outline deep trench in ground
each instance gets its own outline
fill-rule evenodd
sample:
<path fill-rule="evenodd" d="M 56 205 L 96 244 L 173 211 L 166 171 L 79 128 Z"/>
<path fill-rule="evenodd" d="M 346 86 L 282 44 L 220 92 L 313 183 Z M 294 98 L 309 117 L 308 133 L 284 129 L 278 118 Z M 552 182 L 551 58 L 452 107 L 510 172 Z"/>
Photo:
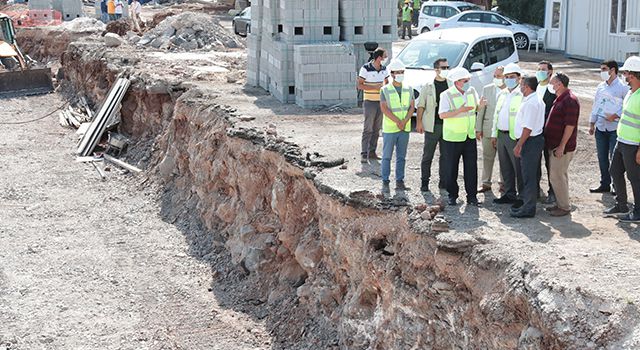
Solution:
<path fill-rule="evenodd" d="M 312 177 L 317 168 L 305 167 L 300 147 L 258 130 L 239 129 L 234 125 L 239 116 L 235 107 L 215 102 L 221 89 L 183 82 L 145 68 L 141 57 L 134 52 L 106 48 L 99 40 L 62 38 L 46 55 L 60 59 L 67 96 L 84 96 L 97 108 L 118 75 L 126 72 L 133 82 L 122 104 L 120 131 L 133 141 L 125 160 L 144 168 L 149 180 L 162 186 L 162 216 L 182 229 L 191 244 L 193 255 L 210 263 L 215 278 L 212 291 L 226 299 L 230 289 L 236 296 L 227 305 L 263 321 L 275 339 L 275 348 L 323 349 L 334 347 L 352 349 L 539 349 L 580 349 L 611 345 L 625 340 L 624 324 L 604 321 L 596 315 L 569 313 L 574 302 L 594 302 L 574 291 L 555 289 L 539 280 L 527 265 L 496 254 L 492 246 L 472 237 L 453 237 L 433 229 L 433 218 L 411 207 L 378 207 L 373 200 L 346 198 Z M 45 36 L 33 33 L 24 36 L 25 46 L 36 46 Z"/>

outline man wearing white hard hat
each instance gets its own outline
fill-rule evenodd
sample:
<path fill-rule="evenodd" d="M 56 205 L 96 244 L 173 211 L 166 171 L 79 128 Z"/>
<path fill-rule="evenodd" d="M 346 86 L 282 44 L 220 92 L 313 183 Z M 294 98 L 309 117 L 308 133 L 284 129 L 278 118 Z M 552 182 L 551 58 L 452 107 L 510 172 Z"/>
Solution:
<path fill-rule="evenodd" d="M 448 205 L 456 205 L 459 192 L 459 187 L 457 182 L 460 158 L 462 157 L 463 161 L 464 179 L 467 201 L 469 205 L 478 206 L 477 191 L 477 150 L 475 125 L 477 108 L 486 106 L 486 100 L 479 101 L 477 93 L 474 88 L 470 86 L 471 75 L 467 70 L 461 67 L 456 67 L 449 72 L 448 79 L 454 84 L 440 95 L 439 116 L 443 121 L 443 148 L 446 168 L 445 175 L 446 180 L 445 185 L 448 195 Z"/>
<path fill-rule="evenodd" d="M 628 58 L 620 69 L 624 73 L 625 80 L 631 89 L 624 99 L 622 114 L 618 123 L 617 132 L 617 141 L 610 167 L 610 171 L 616 192 L 616 205 L 604 212 L 609 215 L 620 214 L 619 220 L 623 222 L 640 222 L 640 56 L 633 56 Z M 635 202 L 633 211 L 629 212 L 626 184 L 625 173 L 631 184 Z"/>
<path fill-rule="evenodd" d="M 383 181 L 383 192 L 389 192 L 390 164 L 394 149 L 396 153 L 396 167 L 395 171 L 396 189 L 398 191 L 408 190 L 404 183 L 405 171 L 405 163 L 410 131 L 411 131 L 411 117 L 414 112 L 414 95 L 412 89 L 403 85 L 405 67 L 403 63 L 396 59 L 389 64 L 388 69 L 393 79 L 392 82 L 383 86 L 380 93 L 380 105 L 383 115 L 383 123 L 382 127 L 383 141 L 383 153 L 381 165 L 381 173 Z"/>
<path fill-rule="evenodd" d="M 515 124 L 516 116 L 520 108 L 523 97 L 519 87 L 522 71 L 520 67 L 515 63 L 511 63 L 505 66 L 504 71 L 506 89 L 502 90 L 498 97 L 494 119 L 492 137 L 492 143 L 497 149 L 500 171 L 503 179 L 504 189 L 504 194 L 499 198 L 494 199 L 493 202 L 499 204 L 512 204 L 514 208 L 518 208 L 523 202 L 518 197 L 522 189 L 521 178 L 517 176 L 519 169 L 519 164 L 516 160 L 513 151 L 516 145 Z"/>

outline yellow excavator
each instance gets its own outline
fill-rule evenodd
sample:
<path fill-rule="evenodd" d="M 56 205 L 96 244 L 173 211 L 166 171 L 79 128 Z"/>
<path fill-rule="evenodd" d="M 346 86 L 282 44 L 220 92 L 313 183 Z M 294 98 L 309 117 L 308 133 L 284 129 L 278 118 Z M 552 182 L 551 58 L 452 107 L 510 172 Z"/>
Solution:
<path fill-rule="evenodd" d="M 0 98 L 40 94 L 47 93 L 53 91 L 53 86 L 51 74 L 51 69 L 48 67 L 43 68 L 37 66 L 37 62 L 22 53 L 17 43 L 14 26 L 10 17 L 4 14 L 0 13 Z"/>

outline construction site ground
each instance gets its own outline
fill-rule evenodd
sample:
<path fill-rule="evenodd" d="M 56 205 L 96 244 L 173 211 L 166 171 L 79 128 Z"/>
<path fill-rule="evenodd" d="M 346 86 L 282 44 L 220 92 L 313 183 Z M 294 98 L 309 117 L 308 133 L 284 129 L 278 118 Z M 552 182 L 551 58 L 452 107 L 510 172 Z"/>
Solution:
<path fill-rule="evenodd" d="M 235 271 L 225 252 L 205 255 L 190 243 L 193 236 L 208 234 L 197 222 L 172 222 L 161 215 L 161 190 L 143 175 L 120 174 L 114 167 L 105 183 L 100 181 L 92 165 L 76 162 L 73 154 L 76 138 L 72 131 L 59 127 L 56 114 L 33 123 L 0 126 L 0 300 L 0 349 L 258 349 L 275 347 L 260 314 L 265 311 L 248 300 L 237 300 L 238 288 L 252 288 L 238 279 L 216 279 L 219 270 Z M 638 327 L 637 307 L 640 303 L 639 243 L 640 229 L 637 224 L 622 224 L 601 215 L 602 210 L 615 202 L 610 194 L 590 194 L 587 188 L 597 186 L 599 177 L 594 138 L 587 133 L 588 118 L 598 78 L 597 64 L 567 59 L 561 55 L 521 52 L 521 66 L 531 73 L 540 59 L 547 59 L 571 78 L 571 88 L 582 101 L 577 153 L 570 167 L 572 215 L 553 219 L 540 206 L 535 219 L 510 219 L 507 207 L 491 203 L 498 190 L 479 197 L 485 204 L 479 208 L 461 204 L 443 211 L 453 233 L 468 233 L 488 243 L 494 254 L 518 261 L 545 284 L 601 301 L 597 310 L 584 310 L 584 305 L 576 305 L 576 310 L 604 317 L 631 306 L 625 319 L 615 320 L 633 329 Z M 228 83 L 227 74 L 244 71 L 242 49 L 223 54 L 137 52 L 133 46 L 122 46 L 116 49 L 121 57 L 134 57 L 134 68 L 159 77 L 171 76 L 220 95 L 212 103 L 232 106 L 244 117 L 237 125 L 260 130 L 275 129 L 278 136 L 328 160 L 344 158 L 347 165 L 318 171 L 316 180 L 344 194 L 367 190 L 377 196 L 381 190 L 380 163 L 361 164 L 359 152 L 363 117 L 360 107 L 340 111 L 306 110 L 293 105 L 283 105 L 263 90 L 244 86 L 242 79 Z M 423 136 L 412 132 L 406 167 L 406 183 L 412 189 L 400 195 L 410 205 L 435 202 L 443 193 L 436 191 L 438 166 L 434 160 L 431 193 L 419 193 Z M 46 115 L 64 102 L 62 94 L 2 100 L 0 122 L 20 122 Z M 225 72 L 206 68 L 223 55 Z"/>

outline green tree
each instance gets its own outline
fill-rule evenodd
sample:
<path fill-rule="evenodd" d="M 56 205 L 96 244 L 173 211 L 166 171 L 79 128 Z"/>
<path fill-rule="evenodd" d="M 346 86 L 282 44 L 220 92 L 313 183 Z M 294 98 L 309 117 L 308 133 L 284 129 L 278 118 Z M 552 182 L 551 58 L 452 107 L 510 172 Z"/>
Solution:
<path fill-rule="evenodd" d="M 499 8 L 500 13 L 518 20 L 524 23 L 535 24 L 540 26 L 544 25 L 545 0 L 497 0 L 497 5 Z"/>

